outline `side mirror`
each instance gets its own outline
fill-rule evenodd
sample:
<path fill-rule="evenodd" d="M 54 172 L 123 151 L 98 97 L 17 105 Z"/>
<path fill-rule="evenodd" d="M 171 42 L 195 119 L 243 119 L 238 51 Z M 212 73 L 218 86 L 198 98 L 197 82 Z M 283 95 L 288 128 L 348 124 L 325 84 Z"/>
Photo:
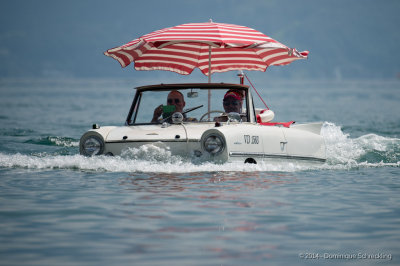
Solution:
<path fill-rule="evenodd" d="M 227 114 L 228 117 L 228 121 L 231 122 L 242 122 L 242 120 L 240 114 L 235 112 L 231 112 Z"/>
<path fill-rule="evenodd" d="M 179 124 L 183 122 L 183 114 L 179 112 L 176 112 L 172 114 L 172 123 L 175 124 Z"/>

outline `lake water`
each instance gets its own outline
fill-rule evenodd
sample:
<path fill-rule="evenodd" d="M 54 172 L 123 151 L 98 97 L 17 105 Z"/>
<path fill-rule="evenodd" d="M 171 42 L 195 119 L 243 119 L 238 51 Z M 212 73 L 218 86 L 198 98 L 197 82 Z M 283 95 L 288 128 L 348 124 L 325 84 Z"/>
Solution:
<path fill-rule="evenodd" d="M 123 125 L 133 97 L 133 87 L 146 84 L 130 81 L 106 80 L 0 80 L 0 265 L 320 265 L 400 265 L 400 80 L 365 81 L 334 81 L 269 82 L 259 90 L 276 115 L 276 121 L 324 122 L 322 133 L 326 142 L 328 158 L 326 164 L 274 163 L 261 163 L 256 165 L 234 164 L 215 165 L 210 163 L 194 164 L 182 158 L 169 156 L 168 151 L 138 151 L 124 157 L 106 157 L 86 158 L 79 155 L 78 141 L 81 135 L 95 123 L 102 125 Z"/>

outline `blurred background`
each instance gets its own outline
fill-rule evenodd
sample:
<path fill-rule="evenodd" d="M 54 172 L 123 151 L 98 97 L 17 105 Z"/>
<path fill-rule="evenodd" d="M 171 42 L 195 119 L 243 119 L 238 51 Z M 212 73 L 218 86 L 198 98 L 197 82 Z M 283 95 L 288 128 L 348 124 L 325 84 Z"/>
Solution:
<path fill-rule="evenodd" d="M 187 82 L 197 80 L 207 82 L 207 78 L 197 69 L 189 76 L 183 77 L 175 73 L 160 71 L 134 71 L 133 64 L 122 70 L 117 61 L 103 55 L 106 50 L 123 44 L 152 31 L 185 23 L 210 21 L 242 25 L 256 29 L 290 47 L 310 51 L 309 59 L 305 61 L 301 60 L 285 67 L 271 67 L 265 72 L 251 72 L 252 76 L 261 80 L 284 79 L 324 80 L 373 79 L 400 79 L 400 71 L 398 46 L 400 42 L 400 15 L 400 1 L 394 0 L 337 0 L 333 1 L 317 0 L 294 1 L 286 0 L 248 0 L 244 1 L 230 0 L 181 0 L 159 1 L 152 0 L 144 1 L 118 0 L 114 1 L 96 0 L 65 1 L 55 0 L 29 1 L 25 0 L 1 0 L 0 7 L 0 79 L 41 78 L 70 79 L 95 78 L 140 79 L 156 83 L 169 79 L 179 82 Z M 218 78 L 227 74 L 214 74 Z"/>

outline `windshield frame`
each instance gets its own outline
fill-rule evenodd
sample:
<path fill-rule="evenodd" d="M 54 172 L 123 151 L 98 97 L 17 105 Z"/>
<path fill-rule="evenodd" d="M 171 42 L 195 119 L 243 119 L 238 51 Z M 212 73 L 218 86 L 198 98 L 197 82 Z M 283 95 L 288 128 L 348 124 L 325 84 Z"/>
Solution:
<path fill-rule="evenodd" d="M 251 105 L 253 104 L 248 86 L 239 84 L 215 83 L 194 83 L 192 84 L 165 84 L 145 86 L 135 88 L 136 92 L 133 100 L 126 120 L 124 124 L 129 126 L 140 125 L 154 125 L 161 124 L 157 122 L 136 123 L 138 111 L 141 107 L 141 102 L 143 95 L 146 91 L 158 91 L 162 92 L 176 90 L 181 91 L 190 91 L 191 89 L 196 90 L 205 91 L 209 90 L 213 91 L 218 90 L 224 90 L 235 89 L 244 91 L 245 97 L 244 105 L 245 111 L 243 114 L 246 114 L 247 122 L 251 122 L 254 118 L 254 107 Z M 186 123 L 211 123 L 208 121 L 195 121 L 189 122 L 185 122 Z"/>

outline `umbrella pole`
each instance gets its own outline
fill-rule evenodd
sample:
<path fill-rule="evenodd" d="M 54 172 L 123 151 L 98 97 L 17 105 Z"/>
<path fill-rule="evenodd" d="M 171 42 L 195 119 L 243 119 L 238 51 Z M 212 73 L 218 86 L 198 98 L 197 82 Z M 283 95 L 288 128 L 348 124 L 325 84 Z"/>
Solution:
<path fill-rule="evenodd" d="M 208 73 L 208 83 L 211 83 L 211 45 L 209 45 L 209 56 Z M 208 93 L 208 112 L 210 112 L 211 108 L 211 91 L 209 88 Z M 208 114 L 208 118 L 210 121 L 210 114 Z"/>
<path fill-rule="evenodd" d="M 209 45 L 209 56 L 208 71 L 208 83 L 211 83 L 211 45 Z"/>
<path fill-rule="evenodd" d="M 209 112 L 208 117 L 210 120 L 210 114 L 211 108 L 210 104 L 211 106 L 211 91 L 209 88 L 208 93 L 208 114 Z"/>

